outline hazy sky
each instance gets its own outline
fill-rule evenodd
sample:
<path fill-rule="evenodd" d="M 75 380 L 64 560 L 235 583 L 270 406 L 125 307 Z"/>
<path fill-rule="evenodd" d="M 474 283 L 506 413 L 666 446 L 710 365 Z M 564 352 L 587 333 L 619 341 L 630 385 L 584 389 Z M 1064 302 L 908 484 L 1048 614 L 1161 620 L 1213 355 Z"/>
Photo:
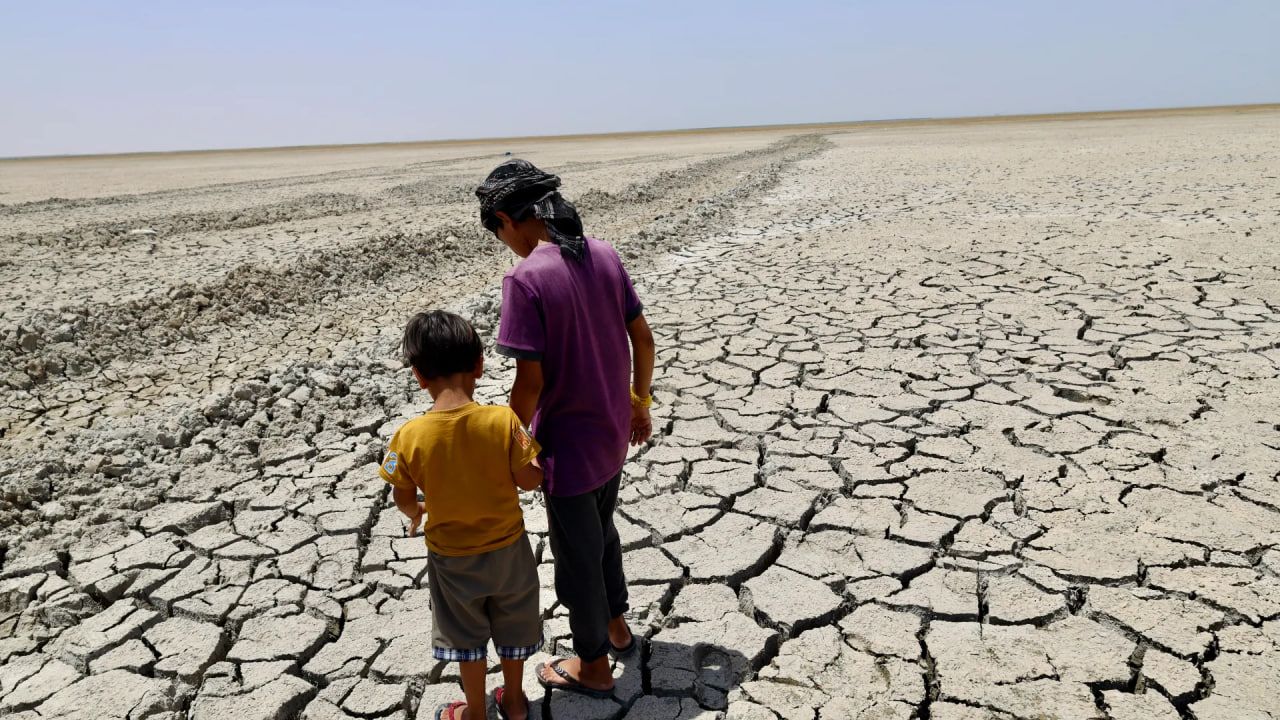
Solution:
<path fill-rule="evenodd" d="M 1275 0 L 1090 0 L 763 2 L 703 0 L 619 2 L 360 2 L 207 0 L 203 2 L 0 0 L 0 156 L 384 141 L 914 117 L 975 115 L 1280 101 L 1280 3 Z"/>

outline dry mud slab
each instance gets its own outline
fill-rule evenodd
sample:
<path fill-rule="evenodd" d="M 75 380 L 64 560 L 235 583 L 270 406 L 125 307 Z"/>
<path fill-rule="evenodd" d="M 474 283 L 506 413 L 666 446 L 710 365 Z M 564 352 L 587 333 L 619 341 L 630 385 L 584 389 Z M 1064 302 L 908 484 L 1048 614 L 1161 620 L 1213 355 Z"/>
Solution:
<path fill-rule="evenodd" d="M 642 652 L 618 661 L 615 699 L 594 701 L 528 686 L 536 717 L 551 718 L 1251 719 L 1280 717 L 1280 282 L 1275 244 L 1280 223 L 1280 113 L 714 134 L 496 146 L 355 149 L 5 164 L 0 190 L 3 386 L 0 521 L 0 714 L 16 718 L 429 718 L 437 702 L 458 696 L 454 667 L 430 662 L 424 547 L 403 533 L 374 470 L 387 436 L 426 405 L 393 355 L 397 329 L 406 314 L 425 306 L 453 306 L 492 331 L 497 279 L 511 258 L 477 227 L 468 188 L 509 149 L 562 173 L 595 231 L 624 249 L 659 339 L 657 440 L 630 457 L 619 515 Z M 540 500 L 528 496 L 526 522 L 544 573 L 547 653 L 566 649 L 567 619 L 555 603 Z M 492 357 L 482 397 L 499 402 L 511 370 Z"/>

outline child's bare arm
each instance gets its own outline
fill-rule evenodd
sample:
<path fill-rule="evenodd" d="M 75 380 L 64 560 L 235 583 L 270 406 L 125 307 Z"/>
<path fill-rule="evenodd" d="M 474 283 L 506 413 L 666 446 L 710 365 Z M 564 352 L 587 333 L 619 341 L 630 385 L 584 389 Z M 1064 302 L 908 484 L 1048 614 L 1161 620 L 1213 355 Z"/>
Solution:
<path fill-rule="evenodd" d="M 655 343 L 653 335 L 642 313 L 627 324 L 627 331 L 632 343 L 634 376 L 632 391 L 641 398 L 650 396 L 655 362 Z M 652 433 L 652 423 L 648 407 L 633 407 L 630 440 L 633 445 L 638 445 L 648 440 Z"/>
<path fill-rule="evenodd" d="M 509 404 L 520 420 L 526 426 L 530 424 L 544 383 L 541 362 L 534 360 L 518 360 L 516 364 L 516 377 L 512 387 Z"/>
<path fill-rule="evenodd" d="M 654 371 L 655 359 L 655 339 L 642 313 L 628 323 L 627 328 L 633 350 L 633 357 L 634 377 L 633 388 L 637 395 L 649 396 Z"/>
<path fill-rule="evenodd" d="M 415 489 L 409 489 L 393 486 L 392 491 L 393 500 L 400 511 L 409 521 L 409 528 L 408 533 L 411 537 L 416 535 L 425 512 L 424 504 L 417 501 L 417 493 Z"/>
<path fill-rule="evenodd" d="M 515 470 L 513 474 L 514 481 L 518 488 L 527 491 L 537 490 L 543 482 L 544 472 L 538 464 L 536 458 L 533 461 L 526 465 Z"/>

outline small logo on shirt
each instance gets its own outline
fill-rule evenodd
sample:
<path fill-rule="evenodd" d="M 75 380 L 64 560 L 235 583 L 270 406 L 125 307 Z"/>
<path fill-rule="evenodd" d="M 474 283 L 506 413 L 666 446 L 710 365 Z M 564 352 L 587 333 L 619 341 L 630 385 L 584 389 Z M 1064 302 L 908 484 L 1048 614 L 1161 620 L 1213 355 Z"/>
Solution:
<path fill-rule="evenodd" d="M 522 425 L 517 425 L 513 430 L 513 437 L 522 450 L 528 450 L 532 441 L 532 439 L 527 429 Z"/>
<path fill-rule="evenodd" d="M 394 475 L 398 462 L 398 456 L 396 452 L 389 452 L 382 466 L 383 470 L 389 475 Z"/>

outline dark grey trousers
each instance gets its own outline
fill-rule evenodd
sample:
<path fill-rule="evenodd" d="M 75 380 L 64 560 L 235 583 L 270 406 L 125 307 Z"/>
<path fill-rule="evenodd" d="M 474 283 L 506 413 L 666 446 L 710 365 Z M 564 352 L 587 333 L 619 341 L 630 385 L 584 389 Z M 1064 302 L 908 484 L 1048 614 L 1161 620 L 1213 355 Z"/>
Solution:
<path fill-rule="evenodd" d="M 609 620 L 628 610 L 628 595 L 622 563 L 621 543 L 613 520 L 621 477 L 621 472 L 604 485 L 591 492 L 568 497 L 545 496 L 548 513 L 550 547 L 554 556 L 555 586 L 559 601 L 568 609 L 573 648 L 578 657 L 589 662 L 606 655 L 610 648 L 607 627 Z"/>

